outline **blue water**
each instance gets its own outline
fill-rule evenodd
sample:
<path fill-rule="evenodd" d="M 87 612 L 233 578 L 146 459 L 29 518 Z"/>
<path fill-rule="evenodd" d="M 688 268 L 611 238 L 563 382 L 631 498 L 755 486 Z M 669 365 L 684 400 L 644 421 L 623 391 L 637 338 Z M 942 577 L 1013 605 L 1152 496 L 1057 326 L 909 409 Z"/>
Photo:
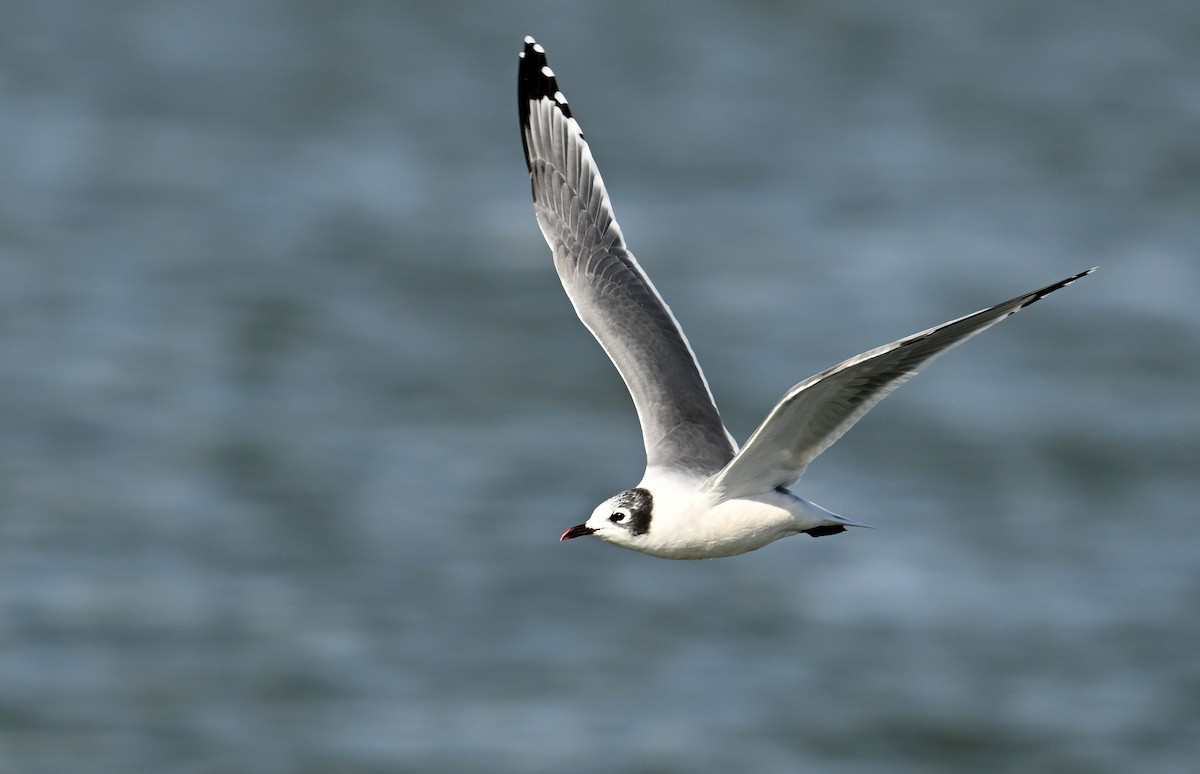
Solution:
<path fill-rule="evenodd" d="M 216 3 L 10 2 L 0 33 L 0 764 L 2 772 L 731 772 L 1192 771 L 1200 754 L 1200 10 L 1192 0 L 1138 2 L 484 3 Z M 526 33 L 542 41 L 600 162 L 627 238 L 687 329 L 733 433 L 743 439 L 789 385 L 845 357 L 1097 264 L 1101 270 L 947 356 L 885 402 L 811 468 L 797 491 L 874 529 L 814 541 L 797 537 L 737 559 L 676 564 L 557 535 L 642 474 L 637 421 L 619 380 L 564 298 L 532 214 L 516 123 L 515 58 Z"/>

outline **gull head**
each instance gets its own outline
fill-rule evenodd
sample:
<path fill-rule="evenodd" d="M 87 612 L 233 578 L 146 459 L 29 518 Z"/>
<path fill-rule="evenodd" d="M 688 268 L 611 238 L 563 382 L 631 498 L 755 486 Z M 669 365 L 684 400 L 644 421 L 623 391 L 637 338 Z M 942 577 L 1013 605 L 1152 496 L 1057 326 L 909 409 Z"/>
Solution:
<path fill-rule="evenodd" d="M 597 507 L 585 523 L 571 527 L 563 533 L 560 540 L 592 535 L 620 546 L 637 550 L 649 531 L 652 517 L 653 498 L 649 490 L 640 487 L 624 491 L 610 498 Z"/>

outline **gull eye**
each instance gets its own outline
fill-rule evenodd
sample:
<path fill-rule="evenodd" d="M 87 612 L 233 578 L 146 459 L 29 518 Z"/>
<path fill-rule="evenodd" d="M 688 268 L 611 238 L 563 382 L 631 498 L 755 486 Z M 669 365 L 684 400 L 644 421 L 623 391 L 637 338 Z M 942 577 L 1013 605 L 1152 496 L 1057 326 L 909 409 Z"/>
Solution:
<path fill-rule="evenodd" d="M 609 518 L 610 522 L 617 524 L 621 523 L 630 515 L 629 511 L 622 509 L 618 509 L 611 514 Z"/>

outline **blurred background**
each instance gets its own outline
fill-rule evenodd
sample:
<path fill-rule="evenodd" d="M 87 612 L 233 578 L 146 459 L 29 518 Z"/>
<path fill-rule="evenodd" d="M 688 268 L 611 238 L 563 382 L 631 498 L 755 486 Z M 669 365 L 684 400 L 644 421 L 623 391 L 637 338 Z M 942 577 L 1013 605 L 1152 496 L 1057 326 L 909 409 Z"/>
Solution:
<path fill-rule="evenodd" d="M 1192 771 L 1200 752 L 1200 11 L 1194 0 L 962 3 L 947 0 L 700 3 L 67 2 L 8 2 L 0 38 L 0 770 L 8 772 L 665 772 Z M 796 490 L 831 509 L 878 527 L 826 539 L 792 538 L 740 558 L 694 563 L 663 562 L 592 541 L 556 542 L 602 499 L 637 482 L 644 463 L 635 415 L 618 376 L 569 308 L 534 220 L 517 127 L 516 56 L 527 33 L 541 41 L 592 144 L 628 240 L 687 330 L 734 436 L 744 439 L 789 385 L 848 356 L 1088 268 L 1101 270 L 933 364 L 814 464 Z"/>

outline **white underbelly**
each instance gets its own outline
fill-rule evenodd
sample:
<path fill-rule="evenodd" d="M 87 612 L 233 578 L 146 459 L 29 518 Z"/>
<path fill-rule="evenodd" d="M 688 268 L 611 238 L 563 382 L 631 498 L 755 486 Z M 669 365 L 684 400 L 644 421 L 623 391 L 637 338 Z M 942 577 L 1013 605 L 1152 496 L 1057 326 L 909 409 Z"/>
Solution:
<path fill-rule="evenodd" d="M 729 500 L 697 514 L 680 514 L 672 529 L 662 531 L 671 539 L 658 541 L 642 550 L 664 558 L 695 559 L 733 556 L 760 548 L 783 537 L 798 533 L 799 525 L 788 505 L 796 501 L 781 494 L 772 493 L 762 498 Z"/>

